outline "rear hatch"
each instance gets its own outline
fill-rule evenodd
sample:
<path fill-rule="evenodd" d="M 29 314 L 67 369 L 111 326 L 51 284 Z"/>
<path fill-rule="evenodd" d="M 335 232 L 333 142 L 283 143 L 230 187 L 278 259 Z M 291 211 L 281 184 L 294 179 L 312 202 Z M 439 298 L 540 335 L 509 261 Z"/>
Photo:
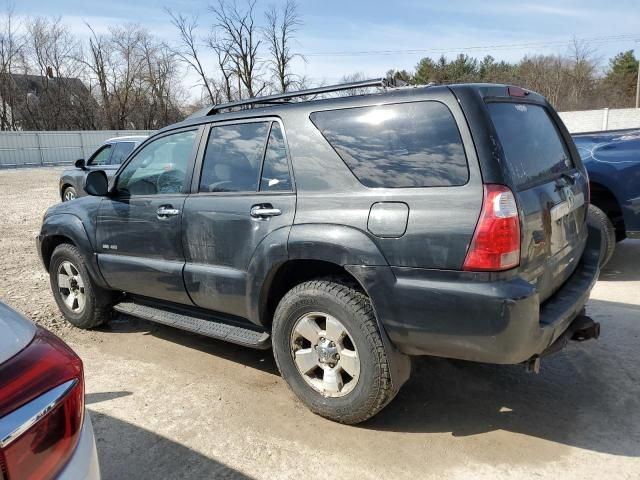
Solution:
<path fill-rule="evenodd" d="M 546 105 L 512 100 L 508 101 L 493 101 L 486 104 L 504 155 L 504 170 L 519 206 L 521 218 L 521 256 L 519 269 L 522 276 L 536 285 L 540 301 L 544 301 L 564 283 L 575 269 L 584 249 L 587 235 L 586 212 L 588 201 L 588 181 L 578 158 L 572 158 L 571 152 Z"/>

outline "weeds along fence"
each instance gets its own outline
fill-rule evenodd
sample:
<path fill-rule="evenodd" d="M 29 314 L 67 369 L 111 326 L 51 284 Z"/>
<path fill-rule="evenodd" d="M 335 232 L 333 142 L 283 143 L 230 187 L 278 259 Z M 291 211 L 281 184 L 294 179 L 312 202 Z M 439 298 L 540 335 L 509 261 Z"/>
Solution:
<path fill-rule="evenodd" d="M 111 138 L 132 135 L 149 135 L 154 131 L 138 130 L 117 131 L 109 130 L 100 131 L 20 131 L 0 132 L 0 169 L 7 168 L 49 166 L 71 164 L 81 157 L 87 159 L 104 141 Z"/>

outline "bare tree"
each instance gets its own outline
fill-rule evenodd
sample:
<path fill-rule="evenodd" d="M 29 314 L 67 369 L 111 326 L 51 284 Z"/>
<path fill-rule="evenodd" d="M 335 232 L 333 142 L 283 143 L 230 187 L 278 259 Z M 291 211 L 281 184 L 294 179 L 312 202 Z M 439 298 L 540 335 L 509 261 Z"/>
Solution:
<path fill-rule="evenodd" d="M 196 31 L 198 27 L 198 17 L 193 15 L 190 19 L 181 14 L 176 14 L 169 9 L 165 8 L 166 13 L 171 17 L 171 21 L 178 31 L 179 35 L 179 46 L 173 50 L 179 59 L 195 72 L 200 77 L 201 85 L 210 99 L 211 103 L 215 103 L 215 99 L 214 90 L 210 80 L 206 73 L 202 63 Z"/>
<path fill-rule="evenodd" d="M 265 88 L 265 84 L 260 82 L 260 65 L 258 53 L 261 42 L 259 38 L 259 28 L 255 21 L 255 0 L 247 0 L 245 9 L 240 9 L 236 1 L 218 0 L 217 4 L 209 7 L 216 19 L 216 27 L 220 32 L 219 43 L 229 55 L 229 59 L 233 66 L 234 73 L 238 80 L 238 97 L 242 98 L 242 90 L 246 91 L 247 97 L 255 97 Z"/>
<path fill-rule="evenodd" d="M 294 80 L 295 76 L 291 71 L 291 63 L 297 57 L 304 58 L 300 55 L 292 52 L 291 45 L 294 36 L 301 23 L 295 0 L 288 0 L 280 12 L 275 6 L 265 12 L 265 16 L 267 24 L 264 30 L 264 36 L 268 46 L 269 52 L 271 57 L 269 63 L 279 91 L 283 93 L 287 91 L 295 82 Z"/>
<path fill-rule="evenodd" d="M 215 103 L 219 103 L 225 101 L 229 102 L 234 99 L 233 80 L 235 73 L 235 69 L 234 64 L 231 60 L 231 52 L 230 54 L 228 43 L 220 38 L 214 28 L 209 36 L 208 43 L 209 48 L 215 53 L 218 67 L 220 71 L 221 77 L 219 81 L 214 82 L 215 88 Z"/>
<path fill-rule="evenodd" d="M 1 17 L 0 30 L 0 130 L 15 130 L 17 127 L 14 112 L 16 105 L 16 93 L 12 77 L 14 71 L 24 52 L 25 39 L 23 35 L 19 34 L 19 29 L 20 25 L 15 20 L 14 6 L 7 4 L 6 8 Z"/>
<path fill-rule="evenodd" d="M 90 57 L 84 60 L 86 64 L 92 72 L 98 84 L 100 91 L 100 96 L 107 128 L 111 129 L 115 129 L 115 121 L 112 112 L 111 97 L 107 78 L 111 55 L 111 49 L 107 38 L 102 35 L 98 35 L 91 25 L 85 22 L 91 33 L 89 40 Z"/>

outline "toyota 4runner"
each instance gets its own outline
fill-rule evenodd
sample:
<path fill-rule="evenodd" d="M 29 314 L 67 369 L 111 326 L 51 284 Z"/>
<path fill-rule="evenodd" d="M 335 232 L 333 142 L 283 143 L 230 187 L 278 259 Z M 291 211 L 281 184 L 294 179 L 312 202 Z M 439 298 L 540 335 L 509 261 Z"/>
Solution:
<path fill-rule="evenodd" d="M 46 212 L 37 244 L 58 306 L 70 323 L 81 328 L 93 328 L 109 320 L 113 310 L 249 347 L 272 348 L 279 370 L 295 394 L 315 413 L 343 423 L 358 423 L 374 415 L 392 399 L 409 375 L 411 355 L 429 355 L 501 364 L 524 364 L 537 372 L 541 358 L 562 348 L 569 339 L 582 340 L 599 336 L 599 325 L 585 315 L 584 306 L 599 272 L 600 234 L 585 223 L 589 196 L 587 175 L 569 134 L 551 106 L 540 95 L 517 87 L 486 84 L 393 88 L 378 80 L 251 99 L 207 108 L 184 121 L 161 130 L 139 146 L 110 180 L 99 170 L 88 173 L 84 188 L 91 196 L 53 206 Z M 379 87 L 377 93 L 291 102 L 311 95 L 365 87 Z"/>

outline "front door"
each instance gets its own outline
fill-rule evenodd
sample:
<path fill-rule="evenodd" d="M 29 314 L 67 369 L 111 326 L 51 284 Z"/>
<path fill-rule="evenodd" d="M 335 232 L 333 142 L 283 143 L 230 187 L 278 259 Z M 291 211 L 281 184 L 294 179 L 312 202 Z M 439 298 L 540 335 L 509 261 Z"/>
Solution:
<path fill-rule="evenodd" d="M 112 289 L 164 300 L 187 304 L 191 303 L 185 291 L 182 276 L 184 257 L 180 233 L 182 213 L 191 178 L 199 130 L 195 128 L 166 134 L 149 142 L 126 164 L 117 176 L 114 196 L 102 200 L 97 219 L 97 246 L 99 266 L 106 281 Z"/>
<path fill-rule="evenodd" d="M 221 125 L 210 128 L 199 177 L 194 180 L 194 192 L 185 202 L 183 220 L 183 239 L 186 261 L 184 273 L 185 285 L 194 303 L 204 308 L 246 318 L 247 271 L 256 248 L 278 229 L 285 240 L 294 218 L 296 201 L 282 125 L 276 120 L 253 120 L 249 122 Z M 283 246 L 282 256 L 287 254 Z"/>

